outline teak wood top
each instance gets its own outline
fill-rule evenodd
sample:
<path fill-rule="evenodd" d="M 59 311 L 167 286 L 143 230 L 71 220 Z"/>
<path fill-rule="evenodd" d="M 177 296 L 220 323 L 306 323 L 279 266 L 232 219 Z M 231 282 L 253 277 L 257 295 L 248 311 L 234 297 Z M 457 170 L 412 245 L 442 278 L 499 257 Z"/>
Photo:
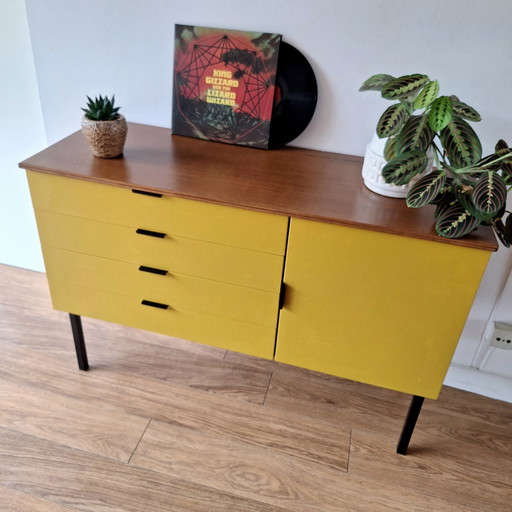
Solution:
<path fill-rule="evenodd" d="M 462 239 L 451 240 L 437 236 L 434 230 L 433 209 L 428 206 L 417 210 L 408 208 L 403 200 L 376 195 L 365 187 L 361 176 L 362 158 L 353 156 L 289 147 L 273 150 L 263 150 L 194 139 L 171 134 L 169 129 L 130 123 L 124 156 L 114 159 L 95 158 L 81 132 L 77 132 L 19 164 L 21 168 L 103 183 L 158 192 L 164 194 L 299 218 L 326 222 L 492 251 L 497 249 L 496 239 L 490 228 L 481 227 L 473 234 Z"/>

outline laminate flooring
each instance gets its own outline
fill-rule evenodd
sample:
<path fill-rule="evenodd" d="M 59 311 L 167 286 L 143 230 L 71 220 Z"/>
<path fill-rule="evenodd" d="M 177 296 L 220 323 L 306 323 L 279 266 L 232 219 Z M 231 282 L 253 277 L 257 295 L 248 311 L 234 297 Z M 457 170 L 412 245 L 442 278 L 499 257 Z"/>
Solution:
<path fill-rule="evenodd" d="M 91 368 L 89 372 L 78 371 L 67 314 L 52 310 L 45 274 L 0 265 L 0 512 L 120 512 L 353 512 L 512 512 L 512 405 L 446 387 L 437 401 L 426 400 L 406 457 L 394 452 L 410 396 L 235 353 L 86 318 L 83 322 Z"/>

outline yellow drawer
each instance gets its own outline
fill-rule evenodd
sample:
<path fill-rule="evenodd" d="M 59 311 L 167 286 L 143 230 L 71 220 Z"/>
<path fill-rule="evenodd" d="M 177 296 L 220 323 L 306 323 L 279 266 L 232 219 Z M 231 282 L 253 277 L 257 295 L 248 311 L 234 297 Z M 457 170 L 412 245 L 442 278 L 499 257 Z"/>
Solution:
<path fill-rule="evenodd" d="M 268 359 L 273 357 L 276 329 L 178 308 L 161 309 L 154 307 L 142 305 L 140 301 L 131 297 L 78 286 L 69 286 L 61 288 L 52 295 L 53 304 L 56 309 L 84 316 L 103 320 L 211 345 Z"/>
<path fill-rule="evenodd" d="M 52 294 L 59 294 L 61 289 L 76 285 L 119 294 L 136 298 L 140 300 L 145 299 L 169 305 L 174 308 L 180 308 L 267 326 L 276 328 L 279 298 L 278 294 L 175 273 L 164 273 L 165 269 L 148 268 L 137 265 L 72 252 L 43 246 L 43 252 L 47 274 Z"/>
<path fill-rule="evenodd" d="M 172 273 L 185 274 L 261 290 L 278 293 L 282 276 L 283 256 L 174 236 L 167 236 L 160 238 L 138 234 L 134 228 L 38 210 L 36 216 L 42 246 L 53 247 L 130 263 L 164 269 Z"/>
<path fill-rule="evenodd" d="M 288 225 L 288 217 L 279 216 L 197 201 L 167 196 L 155 197 L 133 193 L 130 189 L 41 173 L 29 171 L 27 172 L 34 208 L 138 228 L 142 228 L 177 236 L 190 238 L 282 255 L 284 255 Z"/>

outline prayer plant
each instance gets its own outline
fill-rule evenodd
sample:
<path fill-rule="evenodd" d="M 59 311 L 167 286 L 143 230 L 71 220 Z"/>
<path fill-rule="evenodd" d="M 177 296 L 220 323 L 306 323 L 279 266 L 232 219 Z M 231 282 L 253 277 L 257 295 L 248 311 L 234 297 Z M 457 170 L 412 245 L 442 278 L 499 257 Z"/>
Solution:
<path fill-rule="evenodd" d="M 454 96 L 439 96 L 439 82 L 423 74 L 408 75 L 397 78 L 384 74 L 377 74 L 365 81 L 359 91 L 381 91 L 382 97 L 395 102 L 385 110 L 378 122 L 376 131 L 380 138 L 387 138 L 384 154 L 387 163 L 382 170 L 385 181 L 397 185 L 407 184 L 414 177 L 425 171 L 428 161 L 427 153 L 434 153 L 434 170 L 421 178 L 412 186 L 406 198 L 407 206 L 417 208 L 429 204 L 435 205 L 435 229 L 440 236 L 451 238 L 463 237 L 481 225 L 491 225 L 500 241 L 508 248 L 512 243 L 512 214 L 506 211 L 507 192 L 512 188 L 512 151 L 504 140 L 499 140 L 493 153 L 483 157 L 481 142 L 469 122 L 478 122 L 481 118 L 477 111 Z"/>

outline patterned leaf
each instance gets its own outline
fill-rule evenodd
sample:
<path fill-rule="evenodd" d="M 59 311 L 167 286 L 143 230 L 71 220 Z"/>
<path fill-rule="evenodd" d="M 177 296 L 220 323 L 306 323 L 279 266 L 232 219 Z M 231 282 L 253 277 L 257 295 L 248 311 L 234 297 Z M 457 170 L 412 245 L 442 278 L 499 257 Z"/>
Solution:
<path fill-rule="evenodd" d="M 452 95 L 451 99 L 452 101 L 453 113 L 458 116 L 467 120 L 477 122 L 481 120 L 480 114 L 472 107 L 461 101 L 456 97 Z"/>
<path fill-rule="evenodd" d="M 414 102 L 414 109 L 417 110 L 425 108 L 431 104 L 436 98 L 439 92 L 439 84 L 437 80 L 435 80 L 427 83 L 419 93 Z"/>
<path fill-rule="evenodd" d="M 398 154 L 414 150 L 418 150 L 424 152 L 427 150 L 434 137 L 434 132 L 430 129 L 428 121 L 428 116 L 424 115 L 420 116 L 412 116 L 406 123 L 398 135 L 396 143 L 396 150 Z"/>
<path fill-rule="evenodd" d="M 435 227 L 437 233 L 441 236 L 447 238 L 460 238 L 468 234 L 480 225 L 480 220 L 468 213 L 463 206 L 458 203 L 448 206 L 438 218 Z"/>
<path fill-rule="evenodd" d="M 420 179 L 409 191 L 406 198 L 406 203 L 409 207 L 418 208 L 427 204 L 437 197 L 446 180 L 446 176 L 443 172 L 436 170 Z"/>
<path fill-rule="evenodd" d="M 507 193 L 507 189 L 505 183 L 498 173 L 491 172 L 485 172 L 478 180 L 473 190 L 471 200 L 477 210 L 490 217 L 494 216 L 505 206 Z"/>
<path fill-rule="evenodd" d="M 501 168 L 503 172 L 502 177 L 508 186 L 512 185 L 512 156 L 509 158 L 507 158 L 499 162 Z M 504 156 L 507 154 L 512 152 L 507 143 L 503 140 L 499 140 L 495 148 L 497 158 L 498 157 Z"/>
<path fill-rule="evenodd" d="M 359 89 L 360 92 L 372 90 L 380 91 L 384 85 L 394 79 L 394 77 L 390 75 L 384 74 L 376 74 L 369 78 L 363 83 Z"/>
<path fill-rule="evenodd" d="M 505 224 L 505 229 L 506 237 L 510 240 L 512 241 L 512 214 L 508 213 L 507 218 Z"/>
<path fill-rule="evenodd" d="M 488 170 L 493 171 L 497 171 L 501 168 L 502 162 L 502 161 L 497 162 L 493 163 L 499 156 L 498 154 L 494 153 L 483 158 L 476 163 L 475 166 L 478 167 Z"/>
<path fill-rule="evenodd" d="M 468 123 L 459 117 L 453 116 L 447 126 L 441 131 L 440 136 L 441 142 L 446 152 L 451 164 L 456 167 L 463 167 L 473 165 L 481 159 L 482 150 L 480 141 L 474 130 L 470 127 Z"/>
<path fill-rule="evenodd" d="M 381 93 L 383 98 L 392 100 L 395 99 L 404 99 L 410 97 L 420 90 L 425 83 L 429 81 L 428 76 L 420 74 L 415 74 L 411 75 L 406 75 L 395 79 L 387 83 L 382 89 Z"/>
<path fill-rule="evenodd" d="M 478 219 L 484 223 L 488 223 L 493 217 L 493 215 L 489 215 L 483 212 L 476 208 L 472 201 L 472 190 L 465 191 L 457 190 L 456 189 L 455 194 L 456 200 L 462 205 L 467 212 Z"/>
<path fill-rule="evenodd" d="M 503 154 L 505 154 L 511 151 L 508 145 L 505 140 L 500 139 L 497 143 L 495 147 L 495 149 L 496 153 Z"/>
<path fill-rule="evenodd" d="M 398 185 L 403 185 L 408 183 L 415 176 L 424 171 L 428 163 L 428 159 L 425 153 L 418 151 L 412 151 L 401 155 L 400 155 L 386 164 L 382 170 L 382 174 L 386 182 Z"/>
<path fill-rule="evenodd" d="M 438 220 L 437 219 L 444 215 L 444 212 L 449 209 L 452 205 L 456 203 L 455 195 L 451 192 L 446 192 L 441 194 L 431 203 L 436 204 L 436 208 L 434 214 L 434 219 Z"/>
<path fill-rule="evenodd" d="M 507 232 L 506 226 L 500 218 L 492 221 L 492 226 L 495 233 L 498 238 L 503 245 L 507 248 L 511 247 L 512 239 Z"/>
<path fill-rule="evenodd" d="M 380 138 L 389 137 L 399 132 L 407 120 L 408 114 L 406 107 L 401 102 L 390 106 L 382 115 L 377 124 L 377 133 Z"/>
<path fill-rule="evenodd" d="M 386 142 L 383 153 L 384 158 L 388 162 L 393 159 L 397 156 L 396 149 L 396 138 L 394 137 L 389 137 Z"/>
<path fill-rule="evenodd" d="M 452 101 L 449 97 L 445 96 L 441 96 L 434 101 L 431 105 L 429 113 L 429 125 L 433 131 L 438 132 L 445 128 L 448 124 L 452 118 Z"/>

